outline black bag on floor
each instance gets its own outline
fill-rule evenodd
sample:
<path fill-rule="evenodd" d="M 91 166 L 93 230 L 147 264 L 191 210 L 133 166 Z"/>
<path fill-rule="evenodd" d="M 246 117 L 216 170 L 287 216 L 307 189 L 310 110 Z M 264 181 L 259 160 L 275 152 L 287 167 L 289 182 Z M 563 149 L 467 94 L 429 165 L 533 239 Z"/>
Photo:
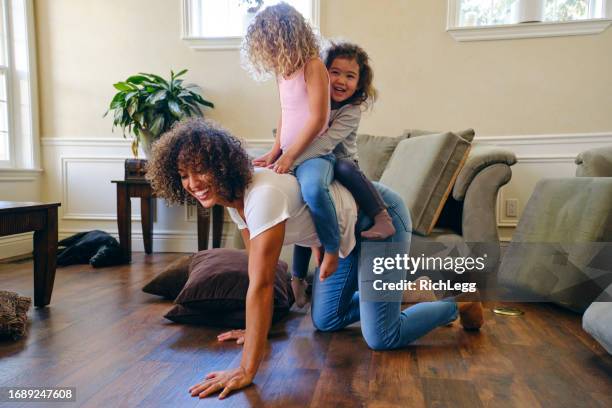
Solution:
<path fill-rule="evenodd" d="M 95 231 L 81 232 L 58 242 L 59 249 L 57 260 L 57 265 L 62 266 L 77 264 L 90 264 L 94 267 L 112 266 L 127 263 L 116 239 L 104 231 L 94 230 Z"/>

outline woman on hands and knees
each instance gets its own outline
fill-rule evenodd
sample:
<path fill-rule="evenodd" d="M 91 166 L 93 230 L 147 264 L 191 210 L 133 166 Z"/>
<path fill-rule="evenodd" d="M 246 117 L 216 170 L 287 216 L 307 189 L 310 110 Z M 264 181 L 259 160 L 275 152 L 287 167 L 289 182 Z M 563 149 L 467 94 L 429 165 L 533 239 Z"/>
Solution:
<path fill-rule="evenodd" d="M 190 395 L 202 398 L 217 393 L 223 398 L 233 391 L 251 385 L 264 356 L 273 313 L 273 288 L 276 265 L 283 245 L 319 246 L 320 242 L 310 213 L 302 198 L 297 179 L 289 174 L 280 174 L 268 169 L 253 169 L 240 141 L 223 129 L 199 118 L 182 121 L 155 144 L 148 166 L 147 176 L 155 193 L 171 203 L 182 203 L 194 199 L 208 209 L 217 204 L 226 206 L 233 222 L 238 226 L 247 248 L 249 284 L 246 300 L 246 326 L 242 356 L 238 367 L 207 374 L 203 380 L 189 388 Z M 358 273 L 361 232 L 371 227 L 373 221 L 363 213 L 358 213 L 354 198 L 339 182 L 331 182 L 330 193 L 336 209 L 341 239 L 339 248 L 340 258 L 338 270 L 322 281 L 316 277 L 313 290 L 312 318 L 314 326 L 320 331 L 337 331 L 359 320 L 365 341 L 372 349 L 385 350 L 403 347 L 437 327 L 453 321 L 460 312 L 454 299 L 421 303 L 401 311 L 401 293 L 385 302 L 372 302 L 360 298 Z M 374 184 L 384 201 L 396 231 L 386 242 L 399 243 L 407 252 L 410 242 L 411 224 L 407 209 L 398 195 L 380 184 Z M 469 319 L 478 306 L 461 310 L 462 320 Z M 239 337 L 240 331 L 220 336 L 226 339 Z"/>

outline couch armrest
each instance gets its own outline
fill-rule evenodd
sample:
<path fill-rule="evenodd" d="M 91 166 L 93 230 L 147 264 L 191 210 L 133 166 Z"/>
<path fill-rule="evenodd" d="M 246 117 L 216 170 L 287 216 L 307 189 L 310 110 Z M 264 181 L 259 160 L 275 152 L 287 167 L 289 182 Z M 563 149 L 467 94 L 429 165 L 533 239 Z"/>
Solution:
<path fill-rule="evenodd" d="M 515 164 L 517 160 L 515 155 L 512 151 L 491 145 L 473 144 L 470 152 L 465 164 L 459 174 L 453 188 L 453 198 L 461 202 L 464 199 L 471 184 L 477 175 L 484 169 L 495 164 L 503 164 L 507 166 L 511 166 Z"/>
<path fill-rule="evenodd" d="M 612 177 L 612 147 L 606 147 L 602 148 L 595 148 L 582 152 L 576 157 L 575 162 L 577 165 L 576 176 L 581 177 Z"/>
<path fill-rule="evenodd" d="M 512 173 L 509 165 L 505 163 L 497 163 L 488 166 L 476 174 L 471 181 L 467 190 L 463 203 L 462 229 L 465 242 L 486 242 L 490 243 L 499 241 L 496 216 L 497 199 L 499 188 L 510 181 Z"/>

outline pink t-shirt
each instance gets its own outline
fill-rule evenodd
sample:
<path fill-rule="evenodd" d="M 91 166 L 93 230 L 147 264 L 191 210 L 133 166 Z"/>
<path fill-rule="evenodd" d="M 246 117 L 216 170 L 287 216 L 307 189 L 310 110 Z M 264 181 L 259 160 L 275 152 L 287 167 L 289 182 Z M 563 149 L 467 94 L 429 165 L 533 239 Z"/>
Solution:
<path fill-rule="evenodd" d="M 304 127 L 311 114 L 308 99 L 307 89 L 304 74 L 304 67 L 293 74 L 287 79 L 281 77 L 278 81 L 282 117 L 280 140 L 281 149 L 285 151 L 293 144 Z M 330 112 L 330 103 L 328 99 L 327 114 L 325 124 L 318 133 L 317 137 L 324 133 L 328 127 Z"/>

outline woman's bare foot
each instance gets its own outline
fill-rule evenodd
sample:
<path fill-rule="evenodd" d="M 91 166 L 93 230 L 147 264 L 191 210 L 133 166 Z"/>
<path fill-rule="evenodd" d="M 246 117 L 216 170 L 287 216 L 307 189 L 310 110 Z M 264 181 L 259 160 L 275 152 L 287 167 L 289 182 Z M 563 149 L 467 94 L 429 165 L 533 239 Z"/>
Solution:
<path fill-rule="evenodd" d="M 433 290 L 429 289 L 420 289 L 421 285 L 420 281 L 432 281 L 428 276 L 421 276 L 414 281 L 416 286 L 416 288 L 412 290 L 408 289 L 404 290 L 402 297 L 402 304 L 414 304 L 424 302 L 429 302 L 436 301 L 437 298 Z"/>
<path fill-rule="evenodd" d="M 392 219 L 389 214 L 387 210 L 383 210 L 374 217 L 374 225 L 368 230 L 360 232 L 363 238 L 375 240 L 382 240 L 387 238 L 395 234 L 395 227 L 393 226 Z"/>
<path fill-rule="evenodd" d="M 459 313 L 460 317 L 460 322 L 465 330 L 479 330 L 482 326 L 484 324 L 484 320 L 482 304 L 480 301 L 476 301 L 472 302 L 458 302 Z"/>
<path fill-rule="evenodd" d="M 293 276 L 291 280 L 291 286 L 294 293 L 295 303 L 299 308 L 303 308 L 305 306 L 309 303 L 309 298 L 306 292 L 308 285 L 307 280 L 303 279 Z"/>
<path fill-rule="evenodd" d="M 330 276 L 337 270 L 339 262 L 339 257 L 338 253 L 325 252 L 323 259 L 320 266 L 320 272 L 319 277 L 321 282 Z"/>

